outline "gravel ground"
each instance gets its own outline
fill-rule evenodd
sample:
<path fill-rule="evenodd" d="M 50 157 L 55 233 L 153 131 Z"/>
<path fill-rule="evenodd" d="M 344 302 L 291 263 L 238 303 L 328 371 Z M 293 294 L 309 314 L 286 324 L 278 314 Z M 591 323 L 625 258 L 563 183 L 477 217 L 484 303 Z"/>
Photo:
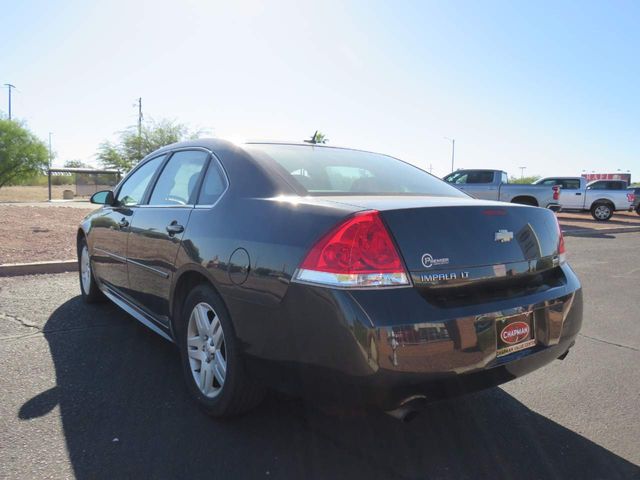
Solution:
<path fill-rule="evenodd" d="M 86 214 L 93 210 L 73 207 L 52 207 L 14 206 L 0 205 L 0 217 L 5 225 L 11 226 L 10 231 L 6 232 L 0 244 L 0 264 L 30 262 L 53 260 L 68 260 L 76 258 L 75 243 L 77 227 Z"/>

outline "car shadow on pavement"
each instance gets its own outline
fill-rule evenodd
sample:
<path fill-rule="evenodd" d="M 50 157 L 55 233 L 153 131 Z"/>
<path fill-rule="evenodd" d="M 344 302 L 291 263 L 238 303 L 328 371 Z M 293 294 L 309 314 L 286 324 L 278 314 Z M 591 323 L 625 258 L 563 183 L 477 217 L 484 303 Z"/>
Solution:
<path fill-rule="evenodd" d="M 78 478 L 257 478 L 456 478 L 639 478 L 640 468 L 574 432 L 534 412 L 499 388 L 456 399 L 432 404 L 411 423 L 404 424 L 382 413 L 329 415 L 300 400 L 271 393 L 257 409 L 241 417 L 223 421 L 210 418 L 197 408 L 185 392 L 176 348 L 110 304 L 86 307 L 78 296 L 58 307 L 43 328 L 55 366 L 57 386 L 27 401 L 17 413 L 22 420 L 45 415 L 58 405 L 70 461 Z"/>

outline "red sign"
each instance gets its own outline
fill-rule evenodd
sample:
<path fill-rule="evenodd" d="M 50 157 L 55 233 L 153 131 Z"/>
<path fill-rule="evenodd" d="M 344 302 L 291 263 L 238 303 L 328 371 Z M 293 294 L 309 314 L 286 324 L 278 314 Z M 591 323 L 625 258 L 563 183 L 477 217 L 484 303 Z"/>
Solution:
<path fill-rule="evenodd" d="M 529 335 L 530 329 L 529 325 L 525 322 L 517 321 L 519 322 L 514 322 L 508 325 L 501 331 L 500 336 L 503 341 L 508 344 L 514 344 L 519 342 L 524 339 Z"/>

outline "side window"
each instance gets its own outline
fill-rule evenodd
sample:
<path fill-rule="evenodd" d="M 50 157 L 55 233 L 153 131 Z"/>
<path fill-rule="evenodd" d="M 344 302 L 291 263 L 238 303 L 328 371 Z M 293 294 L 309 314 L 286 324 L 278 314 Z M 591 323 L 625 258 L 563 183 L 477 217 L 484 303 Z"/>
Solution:
<path fill-rule="evenodd" d="M 146 190 L 153 176 L 165 157 L 164 155 L 148 161 L 133 172 L 124 182 L 118 193 L 117 201 L 120 205 L 127 206 L 131 206 L 138 205 L 142 200 Z"/>
<path fill-rule="evenodd" d="M 596 190 L 597 189 L 603 189 L 604 187 L 604 182 L 600 181 L 596 182 L 595 182 L 588 187 L 590 189 Z"/>
<path fill-rule="evenodd" d="M 487 172 L 483 171 L 477 171 L 473 172 L 468 172 L 466 184 L 481 184 L 492 183 L 494 178 L 494 172 L 488 171 Z"/>
<path fill-rule="evenodd" d="M 501 183 L 506 184 L 508 183 L 508 176 L 506 172 L 502 172 L 501 177 Z"/>
<path fill-rule="evenodd" d="M 195 151 L 184 151 L 176 152 L 169 160 L 158 178 L 149 202 L 150 205 L 186 205 L 193 202 L 192 197 L 194 195 L 200 174 L 208 156 L 207 152 Z"/>
<path fill-rule="evenodd" d="M 563 180 L 561 185 L 563 189 L 570 190 L 576 190 L 580 188 L 580 181 L 578 180 Z"/>
<path fill-rule="evenodd" d="M 214 204 L 224 191 L 226 187 L 226 182 L 224 175 L 214 158 L 212 160 L 208 168 L 197 203 L 200 205 L 210 205 Z"/>
<path fill-rule="evenodd" d="M 622 182 L 609 182 L 608 188 L 614 190 L 622 190 L 624 186 Z"/>

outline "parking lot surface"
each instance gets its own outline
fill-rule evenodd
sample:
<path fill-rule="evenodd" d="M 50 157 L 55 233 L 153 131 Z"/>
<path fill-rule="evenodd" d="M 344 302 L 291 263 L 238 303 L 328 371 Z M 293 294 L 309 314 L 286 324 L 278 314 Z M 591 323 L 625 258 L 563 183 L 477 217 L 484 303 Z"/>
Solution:
<path fill-rule="evenodd" d="M 256 410 L 238 419 L 219 421 L 202 414 L 188 397 L 184 387 L 176 348 L 109 303 L 87 306 L 80 301 L 77 274 L 0 278 L 0 392 L 0 478 L 145 478 L 399 478 L 640 478 L 640 334 L 638 280 L 640 276 L 639 233 L 566 239 L 570 262 L 583 282 L 585 303 L 584 329 L 567 358 L 506 385 L 465 397 L 433 404 L 412 422 L 404 424 L 382 413 L 324 412 L 297 399 L 273 394 Z"/>

